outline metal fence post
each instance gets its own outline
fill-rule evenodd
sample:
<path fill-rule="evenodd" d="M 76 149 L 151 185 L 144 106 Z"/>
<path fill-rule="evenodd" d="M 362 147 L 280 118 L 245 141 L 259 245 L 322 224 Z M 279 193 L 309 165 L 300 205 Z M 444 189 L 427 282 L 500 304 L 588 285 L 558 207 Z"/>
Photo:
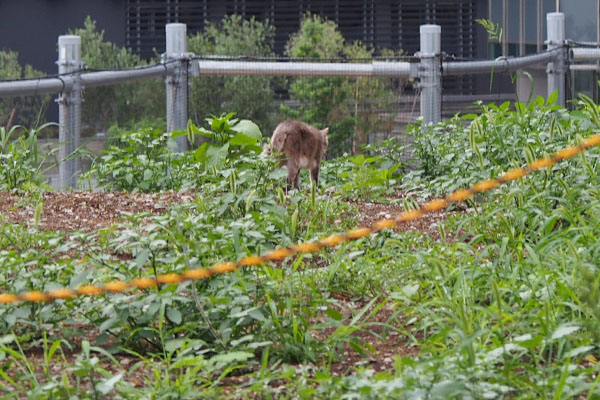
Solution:
<path fill-rule="evenodd" d="M 565 83 L 566 63 L 567 51 L 563 46 L 565 41 L 564 14 L 559 12 L 547 13 L 547 42 L 548 50 L 558 49 L 555 61 L 548 63 L 547 68 L 548 90 L 547 92 L 548 96 L 556 90 L 558 90 L 558 98 L 556 104 L 563 106 L 565 105 Z"/>
<path fill-rule="evenodd" d="M 188 61 L 185 56 L 187 46 L 186 25 L 182 23 L 171 23 L 166 25 L 166 51 L 163 62 L 175 64 L 174 73 L 166 76 L 166 98 L 167 132 L 186 129 L 188 118 L 188 71 L 187 67 Z M 177 146 L 177 151 L 181 152 L 187 149 L 187 136 L 181 136 L 175 139 Z"/>
<path fill-rule="evenodd" d="M 58 74 L 70 74 L 73 84 L 71 90 L 61 92 L 56 100 L 59 105 L 59 141 L 60 145 L 59 154 L 61 161 L 59 165 L 59 189 L 64 190 L 74 187 L 81 169 L 81 161 L 80 157 L 64 160 L 69 156 L 80 146 L 81 130 L 81 85 L 79 73 L 81 69 L 81 37 L 73 35 L 63 35 L 58 37 Z"/>
<path fill-rule="evenodd" d="M 420 97 L 421 115 L 425 124 L 431 123 L 436 124 L 441 121 L 441 79 L 440 60 L 439 56 L 441 52 L 441 26 L 428 24 L 420 26 L 420 51 L 418 55 L 421 59 L 419 69 L 420 82 L 419 87 L 421 91 Z"/>

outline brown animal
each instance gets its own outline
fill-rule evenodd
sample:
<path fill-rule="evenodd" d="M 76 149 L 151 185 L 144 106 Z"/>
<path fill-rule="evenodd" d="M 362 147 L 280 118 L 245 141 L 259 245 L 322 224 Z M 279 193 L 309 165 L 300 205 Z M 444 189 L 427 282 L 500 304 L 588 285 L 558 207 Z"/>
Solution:
<path fill-rule="evenodd" d="M 328 128 L 320 130 L 311 125 L 297 121 L 283 121 L 274 130 L 271 140 L 271 145 L 264 146 L 264 152 L 268 154 L 271 150 L 276 153 L 283 153 L 281 160 L 281 166 L 286 165 L 288 173 L 287 181 L 288 187 L 292 187 L 299 188 L 299 172 L 301 168 L 309 169 L 311 174 L 311 179 L 318 186 L 320 163 L 325 153 L 328 143 L 327 135 Z"/>

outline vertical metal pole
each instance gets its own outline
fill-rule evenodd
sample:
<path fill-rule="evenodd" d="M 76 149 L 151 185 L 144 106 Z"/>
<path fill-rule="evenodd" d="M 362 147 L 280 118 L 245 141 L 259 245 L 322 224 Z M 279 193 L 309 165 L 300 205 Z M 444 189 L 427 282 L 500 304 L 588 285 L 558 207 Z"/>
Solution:
<path fill-rule="evenodd" d="M 59 154 L 61 162 L 59 165 L 59 189 L 64 190 L 72 188 L 76 185 L 77 177 L 81 170 L 81 158 L 74 158 L 64 161 L 66 157 L 70 156 L 80 145 L 81 131 L 81 85 L 79 77 L 79 73 L 73 73 L 81 69 L 81 37 L 73 35 L 64 35 L 58 37 L 58 70 L 59 74 L 71 74 L 70 76 L 73 80 L 73 86 L 70 91 L 61 93 L 57 99 L 59 106 L 59 141 L 60 145 Z"/>
<path fill-rule="evenodd" d="M 172 132 L 178 130 L 183 130 L 187 128 L 188 114 L 188 73 L 187 66 L 188 60 L 184 58 L 187 46 L 186 35 L 186 25 L 182 23 L 171 23 L 166 25 L 166 50 L 164 61 L 175 64 L 174 73 L 166 76 L 166 99 L 167 131 Z M 187 150 L 187 137 L 184 135 L 175 139 L 177 146 L 177 151 L 181 152 Z"/>
<path fill-rule="evenodd" d="M 547 68 L 548 90 L 547 92 L 548 96 L 556 90 L 558 90 L 558 98 L 556 104 L 563 106 L 565 105 L 565 72 L 566 74 L 565 62 L 567 54 L 566 50 L 563 46 L 565 39 L 564 18 L 564 14 L 559 12 L 547 13 L 547 40 L 548 50 L 560 48 L 562 49 L 557 51 L 557 55 L 554 62 L 548 63 Z"/>
<path fill-rule="evenodd" d="M 421 95 L 420 96 L 421 113 L 424 124 L 438 124 L 441 120 L 441 79 L 440 60 L 439 56 L 441 52 L 441 27 L 438 25 L 420 25 L 420 51 L 417 56 L 421 57 L 419 71 Z"/>

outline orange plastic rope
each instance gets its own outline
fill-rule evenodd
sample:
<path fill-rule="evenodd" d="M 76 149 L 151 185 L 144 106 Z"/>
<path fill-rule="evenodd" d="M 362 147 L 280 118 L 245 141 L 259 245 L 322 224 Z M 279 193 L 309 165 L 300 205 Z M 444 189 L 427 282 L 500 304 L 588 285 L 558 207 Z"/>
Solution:
<path fill-rule="evenodd" d="M 148 277 L 132 279 L 129 283 L 117 280 L 101 285 L 84 285 L 74 290 L 64 288 L 51 290 L 47 292 L 35 291 L 28 291 L 18 294 L 5 293 L 0 295 L 0 303 L 7 304 L 23 301 L 34 302 L 45 302 L 61 299 L 69 299 L 78 296 L 91 296 L 103 294 L 108 292 L 119 293 L 132 289 L 149 289 L 161 284 L 176 284 L 189 280 L 207 279 L 216 274 L 230 273 L 241 267 L 256 266 L 269 261 L 280 261 L 295 254 L 312 253 L 326 247 L 334 247 L 345 242 L 362 238 L 384 229 L 393 229 L 400 223 L 417 219 L 428 213 L 444 209 L 451 203 L 463 201 L 477 193 L 488 191 L 500 185 L 523 177 L 534 171 L 551 166 L 565 159 L 570 158 L 593 146 L 600 145 L 600 133 L 584 139 L 579 145 L 566 148 L 557 152 L 551 157 L 539 159 L 522 168 L 511 169 L 498 178 L 479 182 L 468 189 L 460 189 L 443 198 L 438 198 L 431 200 L 424 204 L 418 209 L 406 211 L 398 214 L 393 218 L 377 220 L 371 227 L 361 227 L 350 230 L 342 234 L 334 234 L 317 241 L 300 243 L 288 248 L 279 248 L 271 251 L 261 256 L 254 255 L 246 256 L 235 262 L 223 262 L 215 264 L 207 268 L 199 268 L 186 271 L 180 274 L 170 273 L 160 275 L 155 278 Z"/>

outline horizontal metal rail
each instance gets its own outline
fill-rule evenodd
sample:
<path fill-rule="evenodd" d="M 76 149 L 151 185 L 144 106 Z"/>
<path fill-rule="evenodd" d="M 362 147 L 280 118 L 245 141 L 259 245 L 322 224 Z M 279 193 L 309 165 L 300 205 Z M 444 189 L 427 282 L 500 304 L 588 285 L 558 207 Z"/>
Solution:
<path fill-rule="evenodd" d="M 69 76 L 64 76 L 60 78 L 45 78 L 22 80 L 14 81 L 0 82 L 0 97 L 31 96 L 50 94 L 57 93 L 64 91 L 70 91 L 73 85 L 73 79 Z"/>
<path fill-rule="evenodd" d="M 407 77 L 415 74 L 415 68 L 411 69 L 411 62 L 381 61 L 369 63 L 265 62 L 247 61 L 231 61 L 193 60 L 197 65 L 199 75 L 260 75 L 283 76 L 352 76 Z M 455 75 L 477 73 L 489 73 L 492 69 L 497 72 L 513 70 L 536 64 L 551 62 L 557 57 L 557 51 L 515 58 L 506 58 L 493 60 L 477 61 L 443 62 L 444 75 Z M 161 64 L 149 67 L 142 67 L 119 71 L 105 71 L 84 73 L 80 75 L 81 83 L 84 88 L 112 85 L 133 81 L 170 75 L 174 68 L 174 64 Z M 70 91 L 73 85 L 73 76 L 56 77 L 4 82 L 0 82 L 0 97 L 27 96 L 47 94 Z M 591 60 L 600 59 L 600 49 L 571 49 L 570 53 L 572 60 Z"/>
<path fill-rule="evenodd" d="M 600 48 L 571 48 L 569 51 L 569 61 L 600 61 Z"/>
<path fill-rule="evenodd" d="M 488 73 L 493 70 L 496 72 L 504 72 L 516 70 L 525 67 L 537 64 L 543 64 L 554 61 L 559 54 L 556 50 L 543 53 L 513 58 L 499 58 L 494 60 L 476 61 L 444 62 L 442 65 L 444 75 L 456 75 L 467 74 Z"/>
<path fill-rule="evenodd" d="M 383 62 L 361 63 L 332 63 L 278 62 L 232 61 L 196 60 L 199 71 L 199 75 L 261 75 L 284 76 L 369 76 L 395 77 L 410 76 L 410 62 Z"/>
<path fill-rule="evenodd" d="M 163 64 L 155 66 L 134 68 L 120 71 L 106 71 L 83 73 L 80 75 L 81 83 L 84 88 L 112 85 L 127 82 L 164 76 L 172 73 L 174 69 L 174 64 Z M 73 75 L 62 75 L 64 76 L 1 82 L 0 83 L 0 97 L 31 96 L 68 92 L 72 89 L 74 80 Z"/>
<path fill-rule="evenodd" d="M 142 67 L 119 71 L 105 71 L 85 73 L 81 75 L 82 86 L 86 88 L 111 85 L 127 82 L 165 76 L 173 72 L 174 68 L 174 64 L 162 64 L 149 67 Z"/>

